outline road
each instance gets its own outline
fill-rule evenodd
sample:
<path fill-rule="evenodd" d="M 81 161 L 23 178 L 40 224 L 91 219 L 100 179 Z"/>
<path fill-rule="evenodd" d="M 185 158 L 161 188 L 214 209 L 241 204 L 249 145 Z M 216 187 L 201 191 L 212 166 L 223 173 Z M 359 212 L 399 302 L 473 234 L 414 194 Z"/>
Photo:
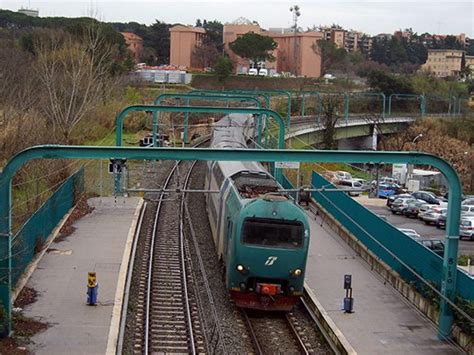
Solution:
<path fill-rule="evenodd" d="M 386 199 L 369 199 L 365 196 L 355 197 L 355 199 L 376 214 L 386 216 L 388 222 L 399 228 L 406 228 L 413 229 L 425 239 L 444 239 L 445 235 L 445 230 L 436 228 L 434 225 L 427 225 L 421 220 L 413 218 L 408 218 L 402 215 L 393 215 L 390 210 L 386 206 Z M 464 240 L 460 240 L 458 255 L 474 255 L 474 241 Z"/>

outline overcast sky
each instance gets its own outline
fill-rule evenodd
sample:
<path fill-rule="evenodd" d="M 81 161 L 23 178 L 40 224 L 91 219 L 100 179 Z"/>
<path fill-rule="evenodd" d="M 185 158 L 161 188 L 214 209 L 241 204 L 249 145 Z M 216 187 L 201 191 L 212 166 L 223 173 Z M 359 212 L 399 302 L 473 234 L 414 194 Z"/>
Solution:
<path fill-rule="evenodd" d="M 0 8 L 16 11 L 23 6 L 39 9 L 41 16 L 60 16 L 73 17 L 89 15 L 91 8 L 98 13 L 100 19 L 110 22 L 126 22 L 133 21 L 150 25 L 156 19 L 170 23 L 195 24 L 196 18 L 216 19 L 224 23 L 233 21 L 241 16 L 258 22 L 262 28 L 277 27 L 287 27 L 291 25 L 292 17 L 289 9 L 291 5 L 298 4 L 302 10 L 298 25 L 304 28 L 314 25 L 338 23 L 347 29 L 360 30 L 373 35 L 384 32 L 391 33 L 396 29 L 412 27 L 415 32 L 421 33 L 425 32 L 447 34 L 465 33 L 470 37 L 474 37 L 474 0 L 453 1 L 403 0 L 396 1 L 378 0 L 367 1 L 359 0 L 334 1 L 328 0 L 299 1 L 231 0 L 146 0 L 134 1 L 98 0 L 51 0 L 47 1 L 27 0 L 0 0 Z"/>

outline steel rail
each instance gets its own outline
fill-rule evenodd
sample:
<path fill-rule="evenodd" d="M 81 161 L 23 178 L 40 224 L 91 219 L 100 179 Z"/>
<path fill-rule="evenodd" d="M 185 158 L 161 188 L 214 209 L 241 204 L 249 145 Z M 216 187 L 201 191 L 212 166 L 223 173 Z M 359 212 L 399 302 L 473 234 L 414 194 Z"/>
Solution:
<path fill-rule="evenodd" d="M 293 333 L 293 335 L 295 338 L 301 351 L 301 354 L 309 355 L 309 352 L 303 340 L 299 334 L 288 313 L 287 314 L 286 312 L 285 317 L 288 323 L 289 327 Z"/>
<path fill-rule="evenodd" d="M 164 189 L 166 189 L 170 183 L 173 177 L 178 170 L 179 166 L 183 161 L 181 160 L 177 160 L 163 184 L 164 188 L 160 193 L 157 209 L 154 220 L 153 227 L 153 233 L 151 237 L 150 253 L 148 265 L 145 321 L 144 351 L 147 355 L 149 352 L 150 330 L 151 317 L 150 319 L 151 298 L 153 273 L 153 264 L 156 235 L 158 228 L 158 222 L 162 209 L 163 203 L 167 201 L 165 198 L 167 194 Z M 187 329 L 189 340 L 189 349 L 191 354 L 196 354 L 193 325 L 190 306 L 187 284 L 188 279 L 186 269 L 184 243 L 183 220 L 183 214 L 181 209 L 180 213 L 179 234 L 180 263 L 181 271 L 181 279 L 183 290 L 184 304 L 186 316 Z M 194 145 L 193 147 L 197 147 L 205 142 L 205 140 Z"/>
<path fill-rule="evenodd" d="M 147 290 L 146 304 L 145 321 L 145 334 L 144 345 L 145 353 L 148 354 L 149 352 L 150 315 L 152 274 L 153 268 L 154 248 L 156 236 L 157 227 L 162 205 L 164 201 L 163 202 L 165 193 L 161 193 L 159 198 L 158 205 L 154 220 L 153 227 L 153 233 L 151 237 L 150 253 L 148 265 Z M 173 167 L 170 173 L 167 177 L 165 181 L 164 186 L 168 186 L 175 171 L 180 162 L 181 161 L 177 161 Z"/>
<path fill-rule="evenodd" d="M 242 308 L 242 312 L 244 316 L 244 318 L 247 324 L 247 327 L 250 332 L 251 338 L 252 338 L 252 342 L 258 355 L 264 355 L 264 353 L 256 334 L 255 330 L 248 315 L 246 310 Z"/>

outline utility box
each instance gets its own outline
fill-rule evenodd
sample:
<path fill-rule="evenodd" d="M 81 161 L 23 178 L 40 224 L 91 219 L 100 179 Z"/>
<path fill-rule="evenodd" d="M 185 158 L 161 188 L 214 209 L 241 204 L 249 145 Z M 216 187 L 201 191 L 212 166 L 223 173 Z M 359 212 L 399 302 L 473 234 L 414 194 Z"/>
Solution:
<path fill-rule="evenodd" d="M 407 183 L 407 187 L 408 191 L 412 192 L 417 191 L 420 189 L 420 182 L 419 180 L 415 180 L 409 179 Z"/>

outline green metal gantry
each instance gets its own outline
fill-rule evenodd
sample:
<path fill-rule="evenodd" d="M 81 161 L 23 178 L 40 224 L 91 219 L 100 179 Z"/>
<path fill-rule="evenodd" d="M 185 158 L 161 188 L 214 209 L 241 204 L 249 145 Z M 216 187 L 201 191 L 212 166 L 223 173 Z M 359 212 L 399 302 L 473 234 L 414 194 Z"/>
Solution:
<path fill-rule="evenodd" d="M 261 108 L 261 102 L 255 97 L 251 95 L 229 95 L 225 96 L 219 95 L 198 95 L 194 94 L 172 93 L 165 93 L 158 96 L 154 101 L 154 105 L 161 105 L 163 99 L 185 99 L 185 106 L 189 106 L 189 100 L 200 100 L 223 101 L 227 102 L 231 101 L 244 102 L 254 102 L 257 108 Z M 153 139 L 153 146 L 157 147 L 157 129 L 158 113 L 153 111 L 152 135 Z M 188 142 L 188 132 L 189 112 L 186 112 L 184 117 L 183 140 L 186 145 Z M 260 115 L 256 126 L 259 127 L 257 140 L 260 145 L 261 131 Z"/>
<path fill-rule="evenodd" d="M 449 186 L 449 197 L 446 234 L 446 248 L 444 253 L 441 290 L 442 295 L 453 303 L 455 299 L 456 287 L 457 259 L 461 197 L 461 183 L 455 170 L 445 161 L 437 156 L 418 152 L 337 151 L 236 149 L 165 148 L 111 147 L 63 146 L 46 145 L 28 148 L 13 157 L 8 161 L 0 175 L 0 302 L 3 307 L 3 316 L 0 320 L 1 332 L 3 336 L 9 335 L 11 330 L 11 263 L 12 253 L 11 249 L 12 229 L 11 213 L 12 209 L 12 180 L 16 172 L 25 164 L 34 159 L 107 159 L 118 157 L 134 160 L 196 160 L 219 161 L 254 161 L 275 162 L 280 161 L 362 163 L 371 162 L 380 163 L 401 163 L 430 165 L 440 170 L 446 178 Z M 439 338 L 444 338 L 450 335 L 453 322 L 453 312 L 447 301 L 442 297 L 439 318 Z"/>
<path fill-rule="evenodd" d="M 279 95 L 285 95 L 287 98 L 287 127 L 289 130 L 291 123 L 291 93 L 286 90 L 280 90 L 276 89 L 272 90 L 268 89 L 268 90 L 263 89 L 263 90 L 258 89 L 254 90 L 236 89 L 237 90 L 221 91 L 218 92 L 222 93 L 234 93 L 247 94 L 262 95 L 271 96 L 276 94 Z M 194 90 L 190 92 L 207 93 L 215 93 L 219 91 L 207 90 Z M 267 107 L 269 107 L 270 103 L 268 100 Z"/>
<path fill-rule="evenodd" d="M 226 114 L 235 113 L 250 114 L 260 116 L 264 115 L 275 119 L 279 127 L 278 142 L 278 149 L 285 149 L 285 124 L 283 119 L 277 112 L 264 108 L 250 108 L 228 107 L 217 107 L 197 106 L 193 107 L 179 106 L 151 105 L 133 105 L 122 110 L 118 115 L 115 122 L 116 136 L 116 146 L 122 146 L 123 123 L 127 115 L 132 112 L 163 112 L 196 113 L 221 113 Z"/>

